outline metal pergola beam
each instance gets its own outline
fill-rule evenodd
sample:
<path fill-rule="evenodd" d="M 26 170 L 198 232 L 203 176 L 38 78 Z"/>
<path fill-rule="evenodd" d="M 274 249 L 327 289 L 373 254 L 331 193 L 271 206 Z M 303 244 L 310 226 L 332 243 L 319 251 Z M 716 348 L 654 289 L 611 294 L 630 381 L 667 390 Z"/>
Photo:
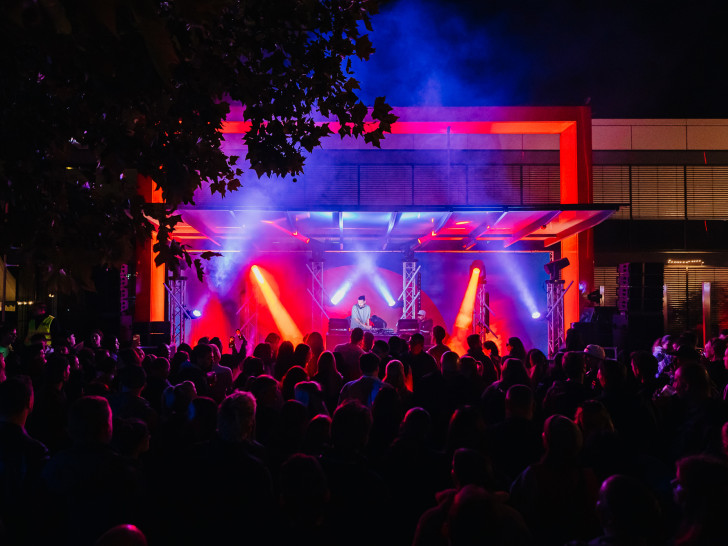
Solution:
<path fill-rule="evenodd" d="M 452 217 L 453 213 L 452 211 L 448 211 L 446 214 L 441 217 L 437 224 L 432 231 L 433 236 L 437 235 L 441 229 L 443 229 L 451 217 Z"/>
<path fill-rule="evenodd" d="M 504 242 L 504 247 L 506 248 L 523 239 L 541 227 L 547 225 L 552 220 L 560 215 L 562 211 L 552 211 L 540 216 L 516 231 L 511 238 Z"/>
<path fill-rule="evenodd" d="M 205 237 L 218 247 L 222 247 L 221 243 L 217 241 L 216 236 L 212 234 L 209 230 L 207 225 L 195 218 L 190 218 L 190 214 L 183 214 L 183 221 L 196 230 Z"/>
<path fill-rule="evenodd" d="M 597 225 L 610 216 L 614 212 L 607 210 L 597 212 L 592 218 L 578 223 L 571 227 L 561 232 L 558 236 L 544 240 L 544 247 L 548 247 L 561 241 L 566 238 L 591 228 Z"/>

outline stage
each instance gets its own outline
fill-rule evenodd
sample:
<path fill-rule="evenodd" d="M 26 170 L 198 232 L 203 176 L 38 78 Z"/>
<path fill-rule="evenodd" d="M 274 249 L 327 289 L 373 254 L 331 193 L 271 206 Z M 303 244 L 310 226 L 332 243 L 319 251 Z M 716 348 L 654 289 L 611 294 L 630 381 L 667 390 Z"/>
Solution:
<path fill-rule="evenodd" d="M 324 314 L 317 311 L 310 295 L 311 276 L 308 270 L 310 259 L 305 253 L 283 253 L 236 254 L 211 262 L 207 276 L 201 283 L 196 279 L 187 279 L 187 305 L 203 311 L 202 317 L 189 322 L 189 337 L 193 342 L 203 336 L 228 336 L 238 328 L 247 328 L 250 344 L 262 341 L 269 332 L 275 331 L 294 342 L 301 342 L 306 333 L 317 331 L 326 337 L 329 318 L 347 318 L 359 295 L 365 295 L 372 314 L 382 319 L 390 329 L 396 330 L 403 311 L 400 295 L 403 289 L 402 254 L 393 252 L 328 252 L 323 263 Z M 443 326 L 449 334 L 453 334 L 468 286 L 470 267 L 476 258 L 485 264 L 484 287 L 489 296 L 491 334 L 486 335 L 505 351 L 505 340 L 512 336 L 520 337 L 527 346 L 546 347 L 547 324 L 543 317 L 546 306 L 545 282 L 548 278 L 543 266 L 550 261 L 551 254 L 547 252 L 504 253 L 460 252 L 456 253 L 417 253 L 420 294 L 417 300 L 417 310 L 422 309 L 435 325 Z M 348 342 L 348 332 L 339 332 L 326 346 Z M 265 284 L 261 285 L 251 270 L 255 264 Z M 534 313 L 542 316 L 534 320 Z"/>
<path fill-rule="evenodd" d="M 174 237 L 195 256 L 208 251 L 221 254 L 205 265 L 207 275 L 201 282 L 189 275 L 176 294 L 184 294 L 183 307 L 202 311 L 201 319 L 173 321 L 173 335 L 192 343 L 204 335 L 226 337 L 241 327 L 253 345 L 273 331 L 296 343 L 313 330 L 326 335 L 328 318 L 346 318 L 359 295 L 364 294 L 374 313 L 393 328 L 401 317 L 413 318 L 419 309 L 450 333 L 477 330 L 505 351 L 505 339 L 519 336 L 526 346 L 546 349 L 548 336 L 545 263 L 567 256 L 572 265 L 559 273 L 571 288 L 561 300 L 564 327 L 579 320 L 585 293 L 594 290 L 592 228 L 617 211 L 620 204 L 592 203 L 590 144 L 591 124 L 589 108 L 492 108 L 397 108 L 399 118 L 380 150 L 371 149 L 360 140 L 331 138 L 307 157 L 303 175 L 281 179 L 259 178 L 250 169 L 241 177 L 242 189 L 222 199 L 203 188 L 195 194 L 195 204 L 183 205 Z M 486 332 L 473 313 L 469 270 L 476 259 L 483 263 L 482 282 L 490 310 Z M 242 109 L 233 109 L 224 131 L 228 154 L 244 157 Z M 418 292 L 405 293 L 410 274 L 416 279 Z M 147 291 L 157 290 L 151 280 Z"/>

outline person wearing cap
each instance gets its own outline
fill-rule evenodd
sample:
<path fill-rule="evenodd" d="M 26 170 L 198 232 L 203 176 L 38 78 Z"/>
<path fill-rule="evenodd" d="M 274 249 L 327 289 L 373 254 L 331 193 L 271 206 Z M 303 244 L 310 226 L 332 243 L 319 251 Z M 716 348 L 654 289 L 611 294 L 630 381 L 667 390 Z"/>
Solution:
<path fill-rule="evenodd" d="M 585 362 L 586 372 L 584 384 L 593 391 L 595 396 L 599 395 L 601 391 L 601 385 L 598 379 L 598 369 L 601 362 L 605 360 L 605 351 L 601 346 L 594 344 L 588 344 L 584 350 L 585 356 Z"/>
<path fill-rule="evenodd" d="M 429 346 L 432 345 L 431 337 L 432 333 L 433 325 L 433 319 L 426 319 L 426 312 L 424 309 L 420 309 L 417 314 L 417 318 L 420 332 L 424 337 L 425 341 L 425 346 Z"/>

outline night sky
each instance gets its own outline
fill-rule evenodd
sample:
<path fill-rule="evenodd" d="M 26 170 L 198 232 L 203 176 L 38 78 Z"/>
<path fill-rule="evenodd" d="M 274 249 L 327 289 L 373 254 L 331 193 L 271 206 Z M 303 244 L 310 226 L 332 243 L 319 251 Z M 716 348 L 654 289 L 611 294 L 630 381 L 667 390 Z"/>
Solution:
<path fill-rule="evenodd" d="M 700 0 L 693 2 L 539 2 L 535 1 L 487 2 L 472 0 L 400 0 L 384 4 L 373 22 L 373 42 L 377 51 L 368 62 L 354 65 L 362 86 L 362 98 L 371 105 L 375 96 L 384 94 L 394 106 L 567 105 L 591 105 L 593 117 L 728 117 L 728 62 L 728 33 L 719 3 Z"/>

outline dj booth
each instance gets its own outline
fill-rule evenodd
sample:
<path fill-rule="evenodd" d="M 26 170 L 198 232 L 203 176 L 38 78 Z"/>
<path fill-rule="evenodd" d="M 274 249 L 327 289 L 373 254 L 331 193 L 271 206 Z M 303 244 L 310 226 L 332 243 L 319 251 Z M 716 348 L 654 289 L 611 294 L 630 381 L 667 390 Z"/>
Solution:
<path fill-rule="evenodd" d="M 350 332 L 338 332 L 328 332 L 326 336 L 326 350 L 333 351 L 334 347 L 340 344 L 348 343 L 350 340 Z M 380 340 L 387 342 L 389 341 L 390 337 L 397 334 L 393 330 L 389 333 L 379 333 L 372 331 L 375 341 Z"/>
<path fill-rule="evenodd" d="M 385 327 L 379 328 L 373 328 L 369 331 L 374 335 L 374 341 L 381 340 L 388 342 L 391 337 L 396 335 L 408 340 L 413 333 L 422 333 L 425 338 L 425 347 L 431 344 L 430 338 L 431 332 L 421 332 L 419 328 L 419 322 L 415 319 L 399 319 L 397 326 L 397 330 Z M 333 318 L 329 320 L 329 326 L 325 342 L 326 350 L 333 351 L 334 347 L 340 344 L 348 343 L 350 340 L 349 319 L 335 319 Z"/>

